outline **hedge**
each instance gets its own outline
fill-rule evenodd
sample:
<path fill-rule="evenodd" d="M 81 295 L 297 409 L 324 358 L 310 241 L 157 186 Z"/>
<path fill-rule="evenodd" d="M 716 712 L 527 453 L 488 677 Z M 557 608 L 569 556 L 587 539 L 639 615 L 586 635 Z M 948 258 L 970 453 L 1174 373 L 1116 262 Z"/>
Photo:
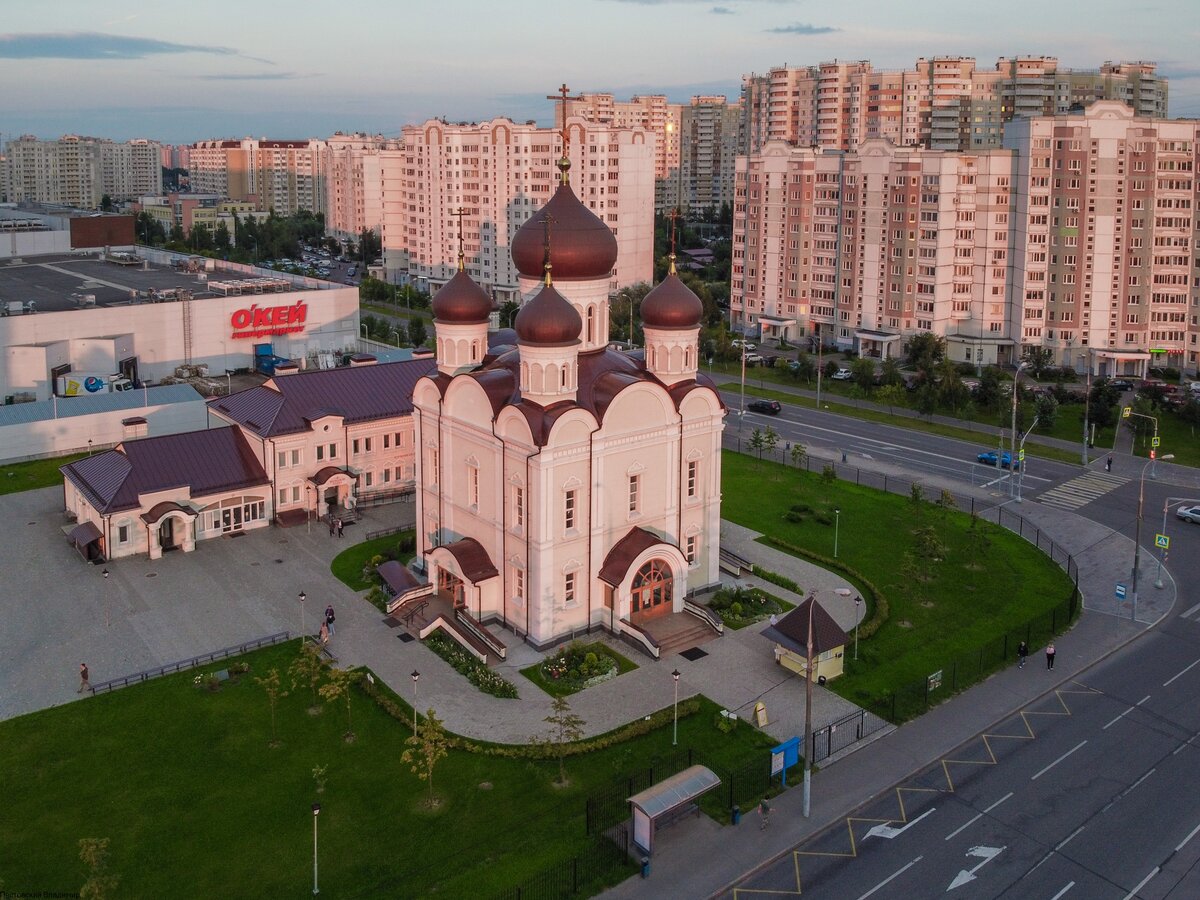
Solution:
<path fill-rule="evenodd" d="M 776 538 L 764 537 L 763 542 L 815 563 L 829 570 L 839 572 L 858 587 L 871 612 L 871 617 L 860 625 L 859 632 L 861 638 L 869 638 L 886 622 L 890 614 L 890 608 L 886 596 L 858 571 L 834 559 L 813 552 L 807 549 Z"/>
<path fill-rule="evenodd" d="M 803 590 L 799 584 L 792 579 L 778 573 L 768 570 L 756 565 L 752 565 L 752 571 L 754 575 L 777 585 L 796 594 L 803 595 Z"/>

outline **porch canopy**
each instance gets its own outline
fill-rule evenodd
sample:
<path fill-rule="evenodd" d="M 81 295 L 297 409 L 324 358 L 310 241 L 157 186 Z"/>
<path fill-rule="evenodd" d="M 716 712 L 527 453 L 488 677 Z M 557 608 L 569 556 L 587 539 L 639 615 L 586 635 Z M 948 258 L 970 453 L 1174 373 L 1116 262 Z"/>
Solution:
<path fill-rule="evenodd" d="M 659 823 L 669 817 L 692 806 L 699 797 L 720 784 L 720 779 L 706 766 L 694 765 L 629 798 L 632 809 L 634 826 L 633 834 L 635 843 L 644 852 L 648 854 L 652 851 L 653 835 Z"/>

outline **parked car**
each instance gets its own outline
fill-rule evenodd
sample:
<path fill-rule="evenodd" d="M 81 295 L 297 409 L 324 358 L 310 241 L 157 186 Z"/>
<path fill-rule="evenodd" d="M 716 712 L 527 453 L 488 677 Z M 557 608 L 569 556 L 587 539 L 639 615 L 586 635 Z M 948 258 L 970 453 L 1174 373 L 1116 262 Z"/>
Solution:
<path fill-rule="evenodd" d="M 1110 386 L 1120 391 L 1126 391 L 1133 390 L 1134 386 L 1133 382 L 1127 379 L 1114 379 L 1109 382 Z"/>
<path fill-rule="evenodd" d="M 746 353 L 744 357 L 745 364 L 752 367 L 766 362 L 763 356 L 756 353 Z"/>
<path fill-rule="evenodd" d="M 779 401 L 762 399 L 753 399 L 747 405 L 747 410 L 772 415 L 778 415 L 781 411 L 781 405 Z"/>
<path fill-rule="evenodd" d="M 1016 470 L 1020 470 L 1020 461 L 1018 460 L 1014 466 L 1010 452 L 1005 451 L 1001 456 L 996 450 L 989 450 L 978 453 L 977 458 L 977 462 L 993 467 L 997 467 L 999 457 L 999 465 L 1006 469 L 1012 468 Z"/>
<path fill-rule="evenodd" d="M 740 340 L 741 339 L 736 339 L 731 342 L 731 346 L 736 349 L 743 349 L 747 351 L 752 351 L 757 349 L 757 345 L 753 342 Z"/>
<path fill-rule="evenodd" d="M 1195 505 L 1191 506 L 1182 506 L 1177 509 L 1176 516 L 1186 522 L 1194 524 L 1200 524 L 1200 505 Z"/>
<path fill-rule="evenodd" d="M 852 380 L 853 374 L 851 370 L 843 367 L 838 369 L 831 376 L 832 380 L 843 381 L 847 381 Z"/>

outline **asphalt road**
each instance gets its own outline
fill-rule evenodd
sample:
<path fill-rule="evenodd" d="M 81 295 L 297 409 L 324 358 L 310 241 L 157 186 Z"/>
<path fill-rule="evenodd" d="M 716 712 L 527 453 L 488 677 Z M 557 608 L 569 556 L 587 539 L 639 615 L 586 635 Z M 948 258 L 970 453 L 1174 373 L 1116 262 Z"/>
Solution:
<path fill-rule="evenodd" d="M 1163 505 L 1167 505 L 1166 534 L 1172 542 L 1162 577 L 1176 588 L 1176 605 L 1162 623 L 1059 690 L 1053 691 L 938 762 L 743 881 L 733 896 L 795 896 L 840 898 L 956 896 L 966 898 L 1200 898 L 1200 705 L 1194 701 L 1200 690 L 1200 527 L 1174 518 L 1174 509 L 1186 499 L 1200 498 L 1200 476 L 1179 470 L 1161 473 L 1171 481 L 1144 479 L 1142 559 L 1155 559 L 1154 535 L 1163 530 Z M 787 439 L 869 455 L 912 469 L 980 482 L 973 456 L 982 448 L 959 441 L 786 405 L 780 417 L 747 414 L 746 432 L 770 422 Z M 1133 538 L 1137 522 L 1139 479 L 1106 474 L 1037 459 L 1024 489 L 1028 498 L 1068 508 Z M 1029 659 L 1027 676 L 1050 681 L 1043 656 Z M 1113 598 L 1112 615 L 1128 615 L 1129 605 Z M 1152 579 L 1140 585 L 1141 594 L 1155 590 Z"/>

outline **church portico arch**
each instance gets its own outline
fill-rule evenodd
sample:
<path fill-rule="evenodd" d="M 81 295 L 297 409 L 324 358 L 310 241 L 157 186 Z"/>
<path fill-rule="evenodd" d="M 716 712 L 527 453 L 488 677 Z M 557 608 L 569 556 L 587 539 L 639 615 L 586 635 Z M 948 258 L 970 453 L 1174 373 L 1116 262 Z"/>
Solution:
<path fill-rule="evenodd" d="M 600 579 L 613 588 L 613 607 L 617 618 L 637 624 L 660 616 L 682 611 L 684 598 L 687 592 L 687 562 L 679 548 L 644 529 L 635 526 L 609 552 L 600 571 Z"/>

